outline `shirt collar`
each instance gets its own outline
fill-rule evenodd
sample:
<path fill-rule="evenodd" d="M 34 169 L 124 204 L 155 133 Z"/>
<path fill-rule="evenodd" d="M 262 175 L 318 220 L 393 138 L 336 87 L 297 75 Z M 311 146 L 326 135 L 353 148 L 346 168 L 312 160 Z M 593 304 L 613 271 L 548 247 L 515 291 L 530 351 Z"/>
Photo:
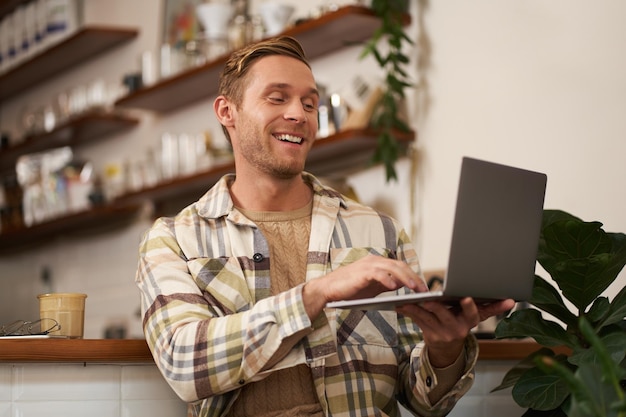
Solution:
<path fill-rule="evenodd" d="M 234 182 L 236 175 L 231 173 L 225 175 L 208 191 L 195 203 L 198 214 L 202 217 L 212 219 L 227 216 L 235 210 L 234 205 L 229 192 L 229 186 Z M 326 204 L 337 204 L 344 208 L 347 208 L 347 202 L 344 196 L 337 191 L 324 185 L 313 175 L 307 172 L 303 172 L 302 177 L 305 182 L 310 185 L 314 193 L 314 200 L 321 199 L 326 200 Z M 314 202 L 314 208 L 317 203 Z"/>

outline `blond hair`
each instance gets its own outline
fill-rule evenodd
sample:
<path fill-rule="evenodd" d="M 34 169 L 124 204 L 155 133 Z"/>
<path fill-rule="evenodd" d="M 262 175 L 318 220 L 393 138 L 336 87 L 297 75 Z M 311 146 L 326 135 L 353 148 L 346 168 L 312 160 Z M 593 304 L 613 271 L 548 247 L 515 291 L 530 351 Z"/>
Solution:
<path fill-rule="evenodd" d="M 253 63 L 259 59 L 267 56 L 278 55 L 292 57 L 302 62 L 310 68 L 310 65 L 301 44 L 294 38 L 286 36 L 272 38 L 248 45 L 232 53 L 226 63 L 219 78 L 218 91 L 218 95 L 222 95 L 232 102 L 238 107 L 242 104 L 244 92 L 248 82 L 246 76 Z M 225 127 L 221 126 L 228 140 L 230 141 L 229 135 Z"/>

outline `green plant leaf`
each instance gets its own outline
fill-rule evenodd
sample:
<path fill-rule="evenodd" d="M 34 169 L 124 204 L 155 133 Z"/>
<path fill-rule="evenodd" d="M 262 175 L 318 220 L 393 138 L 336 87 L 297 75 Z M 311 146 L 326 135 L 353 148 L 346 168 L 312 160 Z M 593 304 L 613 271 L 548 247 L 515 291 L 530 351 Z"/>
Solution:
<path fill-rule="evenodd" d="M 618 417 L 619 413 L 615 408 L 615 404 L 620 404 L 621 400 L 612 385 L 602 380 L 603 373 L 600 367 L 589 364 L 582 364 L 575 373 L 575 377 L 581 384 L 585 386 L 585 393 L 581 393 L 575 392 L 569 407 L 567 410 L 569 416 L 590 417 Z"/>
<path fill-rule="evenodd" d="M 536 367 L 535 362 L 535 358 L 539 356 L 549 356 L 554 357 L 554 352 L 548 348 L 543 347 L 538 350 L 530 354 L 525 358 L 519 362 L 505 374 L 501 382 L 497 387 L 493 388 L 490 392 L 498 391 L 509 388 L 515 385 L 523 373 L 527 372 L 530 369 Z"/>
<path fill-rule="evenodd" d="M 542 310 L 552 315 L 563 322 L 569 327 L 577 327 L 577 316 L 572 313 L 566 306 L 558 290 L 544 279 L 538 276 L 535 276 L 532 295 L 531 298 L 530 303 Z"/>
<path fill-rule="evenodd" d="M 607 297 L 598 297 L 593 303 L 586 315 L 587 319 L 592 323 L 597 323 L 601 321 L 605 317 L 606 317 L 610 310 L 610 303 Z"/>
<path fill-rule="evenodd" d="M 626 356 L 626 334 L 622 331 L 617 331 L 605 335 L 600 338 L 600 340 L 604 347 L 606 353 L 614 365 L 614 371 L 617 371 L 618 365 Z M 569 362 L 579 367 L 586 363 L 594 364 L 599 367 L 602 362 L 599 356 L 601 354 L 596 349 L 590 348 L 576 347 L 569 358 Z"/>
<path fill-rule="evenodd" d="M 606 252 L 610 250 L 610 242 L 601 233 L 601 223 L 595 222 L 590 223 L 570 221 L 555 222 L 543 229 L 542 234 L 545 242 L 545 246 L 540 245 L 540 255 L 538 259 L 541 264 L 550 274 L 562 291 L 564 296 L 574 304 L 578 310 L 584 311 L 591 302 L 606 289 L 613 279 L 600 281 L 598 272 L 603 270 L 608 259 Z M 597 255 L 592 251 L 597 250 L 601 252 Z"/>
<path fill-rule="evenodd" d="M 575 394 L 571 396 L 571 400 L 565 408 L 568 416 L 573 417 L 592 417 L 596 416 L 609 417 L 605 414 L 600 412 L 600 410 L 595 402 L 594 394 L 595 394 L 599 385 L 594 378 L 597 375 L 590 373 L 581 373 L 579 368 L 573 380 L 577 382 L 576 388 L 570 386 L 570 390 L 573 390 Z M 589 381 L 585 381 L 586 378 L 591 378 L 592 383 L 588 384 Z M 597 369 L 590 368 L 591 371 Z"/>
<path fill-rule="evenodd" d="M 549 225 L 553 223 L 565 220 L 569 220 L 582 221 L 582 220 L 575 216 L 569 213 L 562 210 L 545 209 L 543 213 L 542 224 L 542 229 Z"/>
<path fill-rule="evenodd" d="M 402 38 L 396 36 L 395 25 L 390 25 L 388 29 L 389 34 L 393 35 L 395 36 L 390 36 L 389 41 L 389 45 L 394 49 L 392 50 L 397 51 L 401 48 L 402 44 Z M 393 57 L 393 58 L 397 60 L 397 56 L 395 53 Z"/>
<path fill-rule="evenodd" d="M 600 335 L 596 333 L 584 316 L 580 318 L 580 329 L 584 337 L 592 344 L 593 348 L 597 353 L 602 372 L 604 378 L 611 381 L 617 391 L 622 390 L 619 387 L 620 381 L 625 375 L 624 369 L 622 369 L 617 365 L 622 363 L 626 354 L 626 332 L 622 331 L 620 326 L 613 326 L 614 331 Z"/>
<path fill-rule="evenodd" d="M 623 322 L 626 315 L 626 287 L 624 287 L 615 297 L 611 303 L 609 312 L 606 317 L 600 325 L 600 327 L 606 326 L 611 324 Z"/>
<path fill-rule="evenodd" d="M 538 343 L 544 346 L 557 346 L 564 345 L 573 348 L 576 344 L 575 338 L 569 334 L 557 323 L 543 318 L 541 312 L 535 309 L 526 309 L 516 311 L 499 322 L 494 333 L 496 338 L 520 338 L 531 337 Z"/>
<path fill-rule="evenodd" d="M 626 235 L 619 233 L 605 233 L 600 222 L 585 222 L 575 217 L 563 212 L 548 211 L 544 216 L 538 254 L 538 260 L 555 281 L 567 299 L 573 303 L 578 310 L 582 311 L 612 283 L 626 263 Z"/>
<path fill-rule="evenodd" d="M 368 41 L 364 43 L 364 46 L 359 56 L 359 59 L 362 59 L 366 57 L 371 54 L 378 53 L 377 44 L 383 33 L 381 28 L 377 28 L 379 29 L 375 30 L 371 37 Z"/>
<path fill-rule="evenodd" d="M 404 64 L 408 64 L 410 61 L 409 57 L 407 55 L 403 54 L 400 52 L 398 52 L 395 56 L 398 63 Z M 400 68 L 395 68 L 398 69 Z"/>
<path fill-rule="evenodd" d="M 518 405 L 540 411 L 552 410 L 558 408 L 570 394 L 567 384 L 557 375 L 553 374 L 547 374 L 538 368 L 532 368 L 521 376 L 517 383 L 513 388 L 512 395 Z"/>
<path fill-rule="evenodd" d="M 402 127 L 404 131 L 411 131 L 400 118 L 401 113 L 397 109 L 396 101 L 405 97 L 405 89 L 413 86 L 403 66 L 410 62 L 409 56 L 403 52 L 404 43 L 412 46 L 413 42 L 404 30 L 405 18 L 408 8 L 408 0 L 371 0 L 370 9 L 380 18 L 381 24 L 366 43 L 364 48 L 360 55 L 361 59 L 369 55 L 373 55 L 381 69 L 385 70 L 385 77 L 386 81 L 381 102 L 375 112 L 371 125 L 380 130 L 379 137 L 385 139 L 378 141 L 371 163 L 382 163 L 385 168 L 387 181 L 397 180 L 395 164 L 399 156 L 397 139 L 393 134 L 392 129 Z M 385 47 L 379 49 L 378 44 L 385 41 Z"/>
<path fill-rule="evenodd" d="M 407 124 L 403 121 L 399 119 L 395 121 L 395 123 L 394 127 L 400 131 L 407 133 L 408 133 L 411 131 L 409 125 Z"/>
<path fill-rule="evenodd" d="M 611 369 L 616 373 L 617 377 L 621 379 L 626 378 L 626 331 L 617 325 L 613 325 L 602 328 L 602 331 L 598 334 L 599 340 L 603 348 L 609 356 L 613 364 Z"/>
<path fill-rule="evenodd" d="M 408 74 L 402 67 L 402 66 L 396 64 L 395 66 L 394 64 L 394 71 L 405 79 L 407 79 L 409 78 Z M 411 87 L 412 85 L 413 84 L 407 83 L 405 83 L 406 87 Z M 404 94 L 402 91 L 402 96 L 404 96 Z"/>
<path fill-rule="evenodd" d="M 530 336 L 543 346 L 565 345 L 572 349 L 571 356 L 535 355 L 535 369 L 528 363 L 513 368 L 505 377 L 497 390 L 513 386 L 512 394 L 518 404 L 529 408 L 524 416 L 566 415 L 572 417 L 626 417 L 626 288 L 621 289 L 612 302 L 602 294 L 615 279 L 626 264 L 626 235 L 619 233 L 606 233 L 599 222 L 586 222 L 561 210 L 544 210 L 541 234 L 537 259 L 552 278 L 560 290 L 537 275 L 530 302 L 540 310 L 557 318 L 566 325 L 566 329 L 549 320 L 545 320 L 539 310 L 520 310 L 501 321 L 496 328 L 496 338 Z M 569 310 L 563 296 L 577 308 L 577 314 Z"/>

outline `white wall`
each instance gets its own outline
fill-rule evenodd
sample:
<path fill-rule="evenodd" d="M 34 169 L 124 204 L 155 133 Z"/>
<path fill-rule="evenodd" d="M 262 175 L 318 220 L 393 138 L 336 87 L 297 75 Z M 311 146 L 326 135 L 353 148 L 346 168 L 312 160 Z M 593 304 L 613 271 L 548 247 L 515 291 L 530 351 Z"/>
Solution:
<path fill-rule="evenodd" d="M 626 14 L 626 3 L 617 0 L 575 1 L 456 0 L 412 1 L 413 24 L 409 29 L 417 43 L 411 52 L 417 87 L 408 102 L 418 139 L 413 157 L 398 164 L 399 182 L 385 185 L 382 169 L 367 170 L 348 179 L 362 200 L 393 214 L 412 231 L 425 269 L 438 269 L 446 266 L 461 155 L 468 155 L 546 172 L 549 178 L 545 207 L 563 209 L 586 220 L 601 220 L 610 232 L 626 231 L 626 199 L 619 181 L 626 177 L 626 164 L 621 163 L 626 146 L 621 139 L 626 136 L 626 80 L 625 27 L 619 19 Z M 130 326 L 132 336 L 140 336 L 137 292 L 133 282 L 139 237 L 150 221 L 146 218 L 129 228 L 88 239 L 60 238 L 53 244 L 11 257 L 0 257 L 0 323 L 15 318 L 31 318 L 38 313 L 35 295 L 44 289 L 38 278 L 44 264 L 53 270 L 53 290 L 88 292 L 85 337 L 101 337 L 104 325 L 123 320 Z M 20 108 L 28 100 L 44 100 L 57 92 L 100 76 L 114 82 L 138 67 L 138 57 L 143 50 L 155 50 L 160 42 L 161 0 L 108 1 L 86 0 L 86 20 L 90 23 L 113 23 L 140 28 L 139 38 L 27 92 L 23 96 L 2 104 L 0 115 L 3 129 L 12 128 Z M 138 128 L 78 150 L 79 154 L 94 161 L 98 169 L 108 162 L 141 152 L 155 144 L 160 133 L 167 130 L 178 132 L 217 129 L 208 100 L 163 116 L 141 113 L 142 123 Z M 357 62 L 358 48 L 314 61 L 313 67 L 319 80 L 333 88 L 346 82 L 356 72 L 378 73 L 371 61 Z M 626 282 L 624 273 L 609 291 L 614 295 Z M 290 0 L 303 11 L 303 3 Z"/>
<path fill-rule="evenodd" d="M 74 417 L 88 415 L 92 417 L 159 417 L 186 416 L 187 404 L 180 400 L 167 384 L 154 364 L 12 364 L 2 363 L 0 367 L 0 417 L 22 416 L 26 417 L 40 415 Z"/>
<path fill-rule="evenodd" d="M 626 54 L 622 51 L 626 40 L 626 28 L 620 18 L 626 11 L 626 3 L 616 0 L 603 0 L 594 2 L 561 0 L 553 1 L 445 0 L 428 2 L 419 12 L 423 21 L 420 58 L 424 63 L 419 72 L 423 88 L 416 93 L 421 104 L 417 109 L 418 117 L 420 174 L 424 186 L 418 191 L 420 231 L 418 241 L 424 266 L 445 266 L 461 155 L 468 155 L 546 172 L 548 177 L 545 207 L 565 210 L 587 221 L 603 221 L 606 231 L 626 233 L 626 195 L 621 191 L 626 174 L 624 161 L 626 130 Z M 626 274 L 622 273 L 609 292 L 613 295 L 626 284 Z"/>

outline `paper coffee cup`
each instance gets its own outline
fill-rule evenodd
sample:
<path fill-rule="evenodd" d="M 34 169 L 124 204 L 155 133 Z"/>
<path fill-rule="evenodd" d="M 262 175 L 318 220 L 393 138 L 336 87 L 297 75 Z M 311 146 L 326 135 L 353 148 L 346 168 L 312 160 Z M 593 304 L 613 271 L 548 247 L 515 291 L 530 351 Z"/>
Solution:
<path fill-rule="evenodd" d="M 40 319 L 52 319 L 57 321 L 60 326 L 60 330 L 53 333 L 53 335 L 64 336 L 71 338 L 82 338 L 84 333 L 84 315 L 86 294 L 78 293 L 50 293 L 38 295 L 40 310 Z"/>

